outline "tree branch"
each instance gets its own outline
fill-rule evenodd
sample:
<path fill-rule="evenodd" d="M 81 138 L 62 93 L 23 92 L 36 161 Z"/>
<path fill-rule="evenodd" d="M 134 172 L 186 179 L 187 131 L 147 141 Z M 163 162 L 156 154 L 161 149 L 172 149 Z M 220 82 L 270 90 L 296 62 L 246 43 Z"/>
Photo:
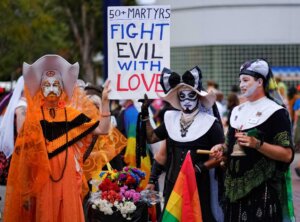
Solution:
<path fill-rule="evenodd" d="M 69 7 L 65 6 L 64 5 L 64 9 L 66 13 L 66 14 L 68 17 L 70 22 L 71 28 L 77 43 L 81 52 L 83 52 L 83 42 L 81 37 L 80 34 L 78 27 L 76 24 L 75 20 L 71 11 Z"/>

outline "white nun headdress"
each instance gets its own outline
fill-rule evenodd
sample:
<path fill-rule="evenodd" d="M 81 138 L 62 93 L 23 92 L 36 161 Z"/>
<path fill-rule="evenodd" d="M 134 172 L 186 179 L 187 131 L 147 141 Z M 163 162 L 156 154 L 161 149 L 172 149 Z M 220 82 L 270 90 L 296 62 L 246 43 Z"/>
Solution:
<path fill-rule="evenodd" d="M 32 64 L 23 63 L 23 74 L 25 83 L 32 97 L 35 95 L 40 88 L 41 83 L 43 74 L 49 71 L 54 71 L 54 73 L 58 73 L 61 75 L 61 79 L 63 84 L 64 91 L 65 91 L 69 100 L 72 96 L 73 90 L 76 84 L 79 72 L 79 66 L 78 62 L 71 64 L 61 56 L 53 54 L 49 54 L 42 57 L 37 60 Z"/>

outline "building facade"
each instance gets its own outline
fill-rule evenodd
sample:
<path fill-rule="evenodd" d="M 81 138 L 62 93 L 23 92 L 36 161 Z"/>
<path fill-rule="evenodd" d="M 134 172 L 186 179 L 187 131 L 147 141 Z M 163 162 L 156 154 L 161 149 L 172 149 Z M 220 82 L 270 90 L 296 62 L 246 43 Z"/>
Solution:
<path fill-rule="evenodd" d="M 300 0 L 252 0 L 248 1 L 240 0 L 187 0 L 183 1 L 171 0 L 157 0 L 155 4 L 164 5 L 170 5 L 172 13 L 171 18 L 171 68 L 178 72 L 182 72 L 196 65 L 201 67 L 203 74 L 204 83 L 209 79 L 216 81 L 219 85 L 220 90 L 226 95 L 234 84 L 238 84 L 238 74 L 240 65 L 246 60 L 257 58 L 263 58 L 269 61 L 274 68 L 274 75 L 280 75 L 289 87 L 300 84 Z"/>

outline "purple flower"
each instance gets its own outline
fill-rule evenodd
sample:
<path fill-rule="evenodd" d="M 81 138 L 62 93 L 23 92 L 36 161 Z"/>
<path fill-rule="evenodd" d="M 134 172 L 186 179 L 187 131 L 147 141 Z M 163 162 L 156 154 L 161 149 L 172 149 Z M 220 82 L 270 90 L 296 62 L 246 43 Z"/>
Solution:
<path fill-rule="evenodd" d="M 141 197 L 140 193 L 135 192 L 134 194 L 133 192 L 133 197 L 132 197 L 134 202 L 135 202 L 139 201 Z"/>
<path fill-rule="evenodd" d="M 124 195 L 124 194 L 128 188 L 127 186 L 122 186 L 124 187 L 120 187 L 120 193 L 123 197 Z"/>
<path fill-rule="evenodd" d="M 119 181 L 125 181 L 127 177 L 128 176 L 124 173 L 120 173 L 119 177 Z"/>
<path fill-rule="evenodd" d="M 123 170 L 127 172 L 129 169 L 129 167 L 124 167 Z"/>

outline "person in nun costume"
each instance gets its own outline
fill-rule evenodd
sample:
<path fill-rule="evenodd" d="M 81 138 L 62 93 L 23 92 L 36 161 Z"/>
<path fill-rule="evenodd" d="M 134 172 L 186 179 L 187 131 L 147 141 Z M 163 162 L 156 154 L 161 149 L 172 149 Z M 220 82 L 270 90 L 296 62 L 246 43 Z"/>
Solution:
<path fill-rule="evenodd" d="M 278 104 L 279 101 L 270 90 L 274 89 L 272 74 L 269 64 L 264 59 L 255 59 L 244 63 L 241 67 L 239 73 L 240 87 L 242 95 L 247 98 L 247 102 L 241 104 L 234 108 L 231 115 L 229 128 L 226 140 L 226 144 L 220 144 L 213 147 L 211 156 L 218 158 L 222 155 L 227 156 L 225 183 L 224 182 L 225 206 L 224 213 L 226 221 L 294 221 L 294 217 L 291 191 L 289 166 L 293 159 L 294 155 L 291 132 L 291 124 L 288 112 L 283 106 Z"/>
<path fill-rule="evenodd" d="M 92 134 L 107 134 L 110 123 L 109 102 L 108 98 L 109 82 L 105 84 L 103 93 L 101 114 L 92 119 L 92 115 L 88 116 L 80 110 L 70 106 L 73 97 L 80 92 L 76 87 L 76 83 L 79 72 L 79 63 L 71 64 L 61 56 L 53 54 L 47 54 L 36 60 L 33 64 L 23 63 L 24 93 L 28 105 L 23 125 L 17 137 L 9 171 L 4 208 L 4 221 L 11 222 L 20 221 L 24 222 L 41 221 L 57 222 L 64 221 L 84 221 L 84 214 L 82 205 L 84 177 L 82 167 L 84 154 L 92 140 Z M 87 102 L 81 99 L 82 104 L 88 106 Z M 90 109 L 95 107 L 90 100 Z"/>
<path fill-rule="evenodd" d="M 143 103 L 142 110 L 142 121 L 147 121 L 146 125 L 147 133 L 147 142 L 152 143 L 162 140 L 166 140 L 166 146 L 159 151 L 158 155 L 155 156 L 149 183 L 148 188 L 152 189 L 162 171 L 166 171 L 164 191 L 165 204 L 166 204 L 172 191 L 183 162 L 188 151 L 190 151 L 195 170 L 199 197 L 201 204 L 202 217 L 203 221 L 217 221 L 213 215 L 210 197 L 211 192 L 209 169 L 220 165 L 221 159 L 210 159 L 208 155 L 201 155 L 197 154 L 197 149 L 209 150 L 215 145 L 224 142 L 224 134 L 216 106 L 214 105 L 216 97 L 213 93 L 208 93 L 202 89 L 202 76 L 200 68 L 197 66 L 181 75 L 165 68 L 162 73 L 160 83 L 165 93 L 161 98 L 171 104 L 174 109 L 166 111 L 163 123 L 153 130 L 148 120 L 147 110 Z M 214 116 L 214 112 L 217 117 Z"/>

